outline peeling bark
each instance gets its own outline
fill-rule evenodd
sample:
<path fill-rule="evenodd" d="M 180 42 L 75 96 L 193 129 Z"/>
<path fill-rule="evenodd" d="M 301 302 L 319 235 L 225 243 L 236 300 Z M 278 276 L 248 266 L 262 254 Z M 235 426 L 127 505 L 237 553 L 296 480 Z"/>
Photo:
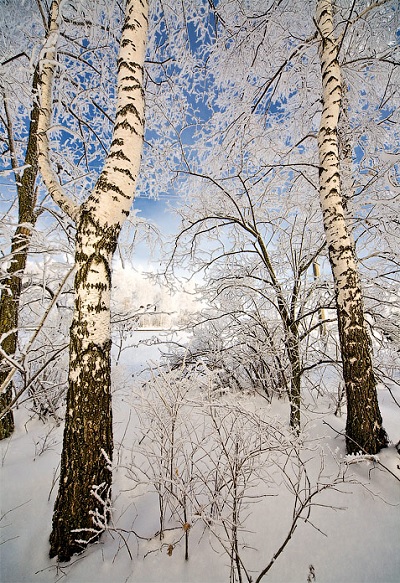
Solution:
<path fill-rule="evenodd" d="M 334 279 L 340 343 L 347 403 L 346 446 L 348 453 L 364 452 L 374 454 L 387 444 L 387 437 L 382 425 L 382 420 L 377 399 L 376 384 L 370 352 L 370 339 L 365 325 L 363 301 L 354 245 L 346 220 L 340 173 L 338 128 L 342 102 L 341 72 L 338 60 L 338 43 L 334 36 L 333 27 L 332 4 L 331 0 L 318 0 L 316 22 L 321 36 L 320 53 L 323 95 L 323 107 L 318 138 L 320 169 L 320 200 L 331 268 Z"/>

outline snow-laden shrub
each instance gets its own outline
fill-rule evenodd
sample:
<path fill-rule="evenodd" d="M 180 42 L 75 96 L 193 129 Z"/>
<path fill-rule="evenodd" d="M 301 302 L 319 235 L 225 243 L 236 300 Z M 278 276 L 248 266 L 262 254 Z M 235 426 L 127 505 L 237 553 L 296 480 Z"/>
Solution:
<path fill-rule="evenodd" d="M 310 512 L 316 496 L 326 489 L 335 488 L 344 481 L 344 469 L 338 464 L 336 474 L 326 473 L 324 460 L 317 446 L 305 446 L 279 417 L 270 417 L 268 402 L 259 395 L 245 395 L 236 391 L 221 393 L 215 390 L 219 371 L 193 366 L 189 376 L 185 366 L 170 369 L 158 367 L 135 395 L 133 403 L 138 419 L 135 438 L 130 449 L 130 459 L 124 464 L 129 492 L 134 498 L 155 495 L 158 509 L 158 529 L 148 540 L 159 538 L 159 549 L 174 555 L 183 546 L 185 560 L 195 551 L 195 544 L 189 545 L 190 540 L 199 541 L 206 532 L 213 549 L 229 556 L 230 582 L 252 580 L 247 555 L 249 548 L 259 545 L 263 535 L 253 536 L 260 526 L 260 511 L 269 520 L 264 504 L 269 497 L 288 496 L 289 530 L 276 545 L 277 550 L 264 568 L 266 574 L 288 544 L 299 522 L 310 518 Z"/>

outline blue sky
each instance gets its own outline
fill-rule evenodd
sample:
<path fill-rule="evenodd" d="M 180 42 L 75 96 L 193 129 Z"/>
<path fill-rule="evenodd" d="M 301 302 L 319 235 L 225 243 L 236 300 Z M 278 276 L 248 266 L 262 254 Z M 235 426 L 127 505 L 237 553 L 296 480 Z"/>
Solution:
<path fill-rule="evenodd" d="M 174 205 L 174 199 L 166 196 L 156 199 L 143 196 L 137 196 L 134 201 L 133 207 L 138 213 L 140 218 L 145 218 L 163 227 L 163 233 L 170 234 L 176 231 L 179 223 L 178 218 L 171 211 L 170 207 Z"/>

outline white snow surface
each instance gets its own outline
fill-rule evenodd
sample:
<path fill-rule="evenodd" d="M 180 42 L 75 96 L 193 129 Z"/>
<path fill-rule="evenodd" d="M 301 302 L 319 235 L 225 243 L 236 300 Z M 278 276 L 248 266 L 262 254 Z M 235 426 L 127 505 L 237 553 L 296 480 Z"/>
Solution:
<path fill-rule="evenodd" d="M 58 484 L 53 483 L 58 473 L 62 440 L 62 426 L 41 422 L 22 406 L 16 412 L 16 431 L 12 437 L 0 443 L 1 481 L 0 579 L 2 583 L 43 583 L 60 581 L 79 583 L 182 583 L 230 582 L 229 558 L 211 532 L 192 516 L 189 561 L 184 560 L 184 539 L 176 543 L 180 528 L 168 531 L 161 542 L 156 535 L 158 528 L 158 501 L 155 493 L 141 486 L 133 490 L 127 467 L 138 433 L 137 398 L 132 396 L 139 386 L 136 377 L 148 360 L 156 361 L 159 355 L 157 346 L 141 346 L 124 351 L 123 361 L 114 369 L 114 430 L 113 525 L 116 530 L 104 533 L 102 538 L 68 563 L 59 564 L 48 556 L 52 513 Z M 304 459 L 309 459 L 309 473 L 315 478 L 323 452 L 324 476 L 335 476 L 340 465 L 350 461 L 343 484 L 316 497 L 309 520 L 300 522 L 287 546 L 263 580 L 278 583 L 317 581 L 327 583 L 398 583 L 400 579 L 400 457 L 393 444 L 376 456 L 392 473 L 373 460 L 359 459 L 358 463 L 345 457 L 344 439 L 332 430 L 344 431 L 345 417 L 334 417 L 333 413 L 323 415 L 332 428 L 324 424 L 320 415 L 309 413 L 304 438 Z M 282 483 L 263 491 L 251 491 L 254 501 L 243 514 L 244 519 L 240 540 L 246 541 L 247 547 L 241 549 L 241 556 L 254 581 L 283 542 L 291 523 L 293 497 Z M 385 427 L 394 443 L 400 438 L 399 409 L 387 391 L 380 387 L 379 394 Z M 286 422 L 289 415 L 288 403 L 274 400 L 268 408 L 260 396 L 246 395 L 251 407 L 259 411 L 265 406 L 269 416 Z M 314 567 L 315 579 L 309 577 L 309 565 Z M 174 546 L 172 554 L 167 553 L 169 544 Z M 167 527 L 176 523 L 167 520 Z"/>

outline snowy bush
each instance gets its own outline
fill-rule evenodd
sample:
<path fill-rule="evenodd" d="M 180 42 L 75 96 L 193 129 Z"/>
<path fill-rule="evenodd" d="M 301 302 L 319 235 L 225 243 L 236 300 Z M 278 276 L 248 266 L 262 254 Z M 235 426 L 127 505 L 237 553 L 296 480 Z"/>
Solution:
<path fill-rule="evenodd" d="M 188 561 L 190 554 L 189 539 L 194 536 L 197 541 L 207 532 L 213 550 L 224 553 L 229 558 L 230 582 L 253 581 L 254 571 L 249 568 L 248 549 L 259 546 L 263 538 L 253 536 L 259 526 L 260 509 L 269 516 L 264 506 L 267 499 L 282 495 L 289 496 L 289 505 L 292 509 L 288 530 L 264 571 L 268 572 L 289 542 L 300 520 L 309 521 L 314 498 L 325 490 L 338 487 L 344 480 L 344 469 L 338 464 L 336 474 L 326 474 L 324 460 L 317 445 L 305 446 L 278 417 L 271 417 L 265 399 L 228 391 L 221 395 L 214 387 L 219 384 L 218 371 L 193 366 L 189 376 L 185 367 L 169 369 L 159 367 L 154 369 L 151 377 L 136 394 L 133 402 L 139 421 L 129 460 L 123 463 L 132 497 L 155 494 L 157 499 L 159 525 L 154 537 L 159 539 L 159 550 L 166 549 L 169 555 L 177 548 L 184 546 L 184 558 Z"/>

